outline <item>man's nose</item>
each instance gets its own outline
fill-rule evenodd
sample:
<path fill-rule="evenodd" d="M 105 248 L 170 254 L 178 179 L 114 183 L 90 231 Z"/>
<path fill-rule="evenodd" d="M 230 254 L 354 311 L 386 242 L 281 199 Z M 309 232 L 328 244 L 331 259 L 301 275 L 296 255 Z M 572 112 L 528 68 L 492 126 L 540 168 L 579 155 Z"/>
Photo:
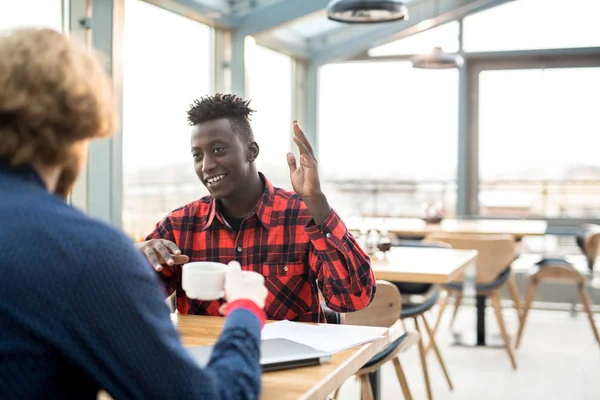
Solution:
<path fill-rule="evenodd" d="M 213 170 L 214 170 L 217 164 L 215 161 L 214 157 L 213 157 L 209 155 L 205 155 L 202 161 L 202 172 L 204 173 L 208 173 Z"/>

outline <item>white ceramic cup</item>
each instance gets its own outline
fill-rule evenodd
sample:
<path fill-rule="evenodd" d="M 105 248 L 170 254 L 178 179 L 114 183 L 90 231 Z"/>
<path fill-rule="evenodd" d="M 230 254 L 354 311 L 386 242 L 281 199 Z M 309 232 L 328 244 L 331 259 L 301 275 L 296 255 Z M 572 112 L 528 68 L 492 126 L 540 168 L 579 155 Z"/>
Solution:
<path fill-rule="evenodd" d="M 183 265 L 182 278 L 182 286 L 188 298 L 199 300 L 215 300 L 224 297 L 224 288 L 227 265 L 215 262 L 193 262 Z"/>

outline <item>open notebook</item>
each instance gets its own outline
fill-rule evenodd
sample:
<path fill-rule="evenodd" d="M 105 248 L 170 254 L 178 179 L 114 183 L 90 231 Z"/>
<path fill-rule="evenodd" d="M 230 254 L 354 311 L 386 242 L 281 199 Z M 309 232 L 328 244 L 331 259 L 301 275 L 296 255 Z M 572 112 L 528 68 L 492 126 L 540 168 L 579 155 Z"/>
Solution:
<path fill-rule="evenodd" d="M 308 366 L 313 365 L 317 365 L 323 362 L 331 360 L 333 354 L 326 352 L 317 350 L 309 346 L 285 339 L 281 338 L 262 340 L 261 345 L 261 357 L 260 361 L 263 371 L 270 371 Z M 194 359 L 200 366 L 204 367 L 209 361 L 213 346 L 194 346 L 187 349 Z"/>
<path fill-rule="evenodd" d="M 351 325 L 323 324 L 307 324 L 283 320 L 266 324 L 262 332 L 262 340 L 266 339 L 283 338 L 312 347 L 319 350 L 330 353 L 334 353 L 373 341 L 385 335 L 389 328 L 382 327 L 359 326 Z"/>
<path fill-rule="evenodd" d="M 388 329 L 383 327 L 371 327 L 347 325 L 319 324 L 306 324 L 283 320 L 266 324 L 262 331 L 261 354 L 261 364 L 264 371 L 268 371 L 306 366 L 319 364 L 332 359 L 332 354 L 350 348 L 375 340 L 385 335 Z M 187 349 L 195 360 L 202 366 L 207 365 L 213 346 L 195 346 Z"/>

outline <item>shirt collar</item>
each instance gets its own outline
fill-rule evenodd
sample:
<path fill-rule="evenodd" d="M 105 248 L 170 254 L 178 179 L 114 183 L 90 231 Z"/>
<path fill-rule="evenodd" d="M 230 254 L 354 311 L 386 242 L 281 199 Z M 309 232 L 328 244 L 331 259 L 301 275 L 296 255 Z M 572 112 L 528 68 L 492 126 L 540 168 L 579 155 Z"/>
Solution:
<path fill-rule="evenodd" d="M 0 160 L 0 173 L 5 173 L 16 176 L 25 181 L 29 183 L 42 188 L 47 191 L 46 185 L 45 184 L 35 169 L 30 165 L 23 165 L 15 167 L 11 166 L 7 161 Z"/>
<path fill-rule="evenodd" d="M 270 181 L 261 173 L 259 171 L 259 175 L 264 184 L 264 191 L 252 212 L 248 215 L 247 219 L 255 215 L 266 229 L 270 229 L 272 211 L 274 200 L 274 188 Z M 211 198 L 210 208 L 206 224 L 202 227 L 202 231 L 206 230 L 212 225 L 215 220 L 226 226 L 226 224 L 219 209 L 219 204 L 215 198 Z"/>

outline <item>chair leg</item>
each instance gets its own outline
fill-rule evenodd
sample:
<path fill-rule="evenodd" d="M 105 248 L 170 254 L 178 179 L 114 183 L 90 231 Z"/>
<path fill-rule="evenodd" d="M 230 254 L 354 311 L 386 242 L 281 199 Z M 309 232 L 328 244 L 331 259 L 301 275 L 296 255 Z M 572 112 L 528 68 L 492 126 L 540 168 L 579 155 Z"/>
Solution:
<path fill-rule="evenodd" d="M 341 388 L 341 386 L 337 388 L 333 393 L 332 398 L 335 400 L 337 400 L 339 392 Z"/>
<path fill-rule="evenodd" d="M 440 322 L 442 318 L 443 314 L 451 296 L 451 292 L 447 290 L 443 292 L 445 293 L 445 295 L 442 300 L 439 304 L 439 309 L 437 318 L 434 326 L 432 330 L 434 334 L 436 333 Z"/>
<path fill-rule="evenodd" d="M 594 317 L 591 308 L 591 303 L 588 292 L 582 283 L 578 285 L 578 289 L 582 302 L 584 308 L 590 322 L 596 341 L 600 344 L 600 336 L 594 320 Z"/>
<path fill-rule="evenodd" d="M 429 400 L 433 400 L 432 392 L 429 377 L 427 364 L 425 351 L 422 338 L 418 343 L 419 354 L 420 356 L 421 362 L 424 378 L 425 386 L 426 384 L 427 398 Z M 417 317 L 414 317 L 415 329 L 419 334 L 421 338 L 423 337 L 422 333 L 421 333 Z"/>
<path fill-rule="evenodd" d="M 520 345 L 521 340 L 524 330 L 526 322 L 527 317 L 536 294 L 537 283 L 535 279 L 531 278 L 529 282 L 528 289 L 526 297 L 520 324 L 518 332 L 516 339 L 515 348 L 518 349 Z"/>
<path fill-rule="evenodd" d="M 413 398 L 405 375 L 399 359 L 397 356 L 393 361 L 399 383 L 404 396 L 405 400 L 413 400 Z"/>
<path fill-rule="evenodd" d="M 364 374 L 366 375 L 361 375 L 360 379 L 361 389 L 361 399 L 364 400 L 374 400 L 374 398 L 368 374 Z"/>
<path fill-rule="evenodd" d="M 493 307 L 495 311 L 501 333 L 511 364 L 513 369 L 517 369 L 517 367 L 513 352 L 510 343 L 509 336 L 508 336 L 502 312 L 499 290 L 494 290 L 490 296 Z"/>
<path fill-rule="evenodd" d="M 405 332 L 408 332 L 408 330 L 404 321 L 405 320 L 400 319 L 402 320 L 400 320 L 403 328 Z"/>
<path fill-rule="evenodd" d="M 447 290 L 443 292 L 445 293 L 445 294 L 439 304 L 439 309 L 435 324 L 432 330 L 433 337 L 436 333 L 438 328 L 444 312 L 449 300 L 451 293 L 451 292 Z M 426 355 L 427 354 L 431 348 L 431 342 L 426 346 L 425 351 Z"/>
<path fill-rule="evenodd" d="M 511 275 L 508 281 L 508 287 L 511 298 L 513 301 L 516 310 L 518 314 L 519 322 L 519 327 L 522 322 L 523 310 L 523 306 L 521 300 L 516 282 L 514 276 L 511 271 Z"/>
<path fill-rule="evenodd" d="M 450 323 L 450 328 L 452 329 L 455 320 L 458 312 L 458 310 L 461 305 L 463 297 L 463 292 L 459 291 L 456 296 L 454 304 L 454 308 L 452 316 Z"/>
<path fill-rule="evenodd" d="M 429 325 L 424 315 L 421 315 L 422 320 L 424 325 L 427 332 L 430 337 L 430 343 L 439 362 L 448 384 L 451 391 L 453 390 L 453 386 L 446 367 L 445 362 L 444 362 L 436 342 L 433 336 L 433 333 L 429 326 Z"/>

